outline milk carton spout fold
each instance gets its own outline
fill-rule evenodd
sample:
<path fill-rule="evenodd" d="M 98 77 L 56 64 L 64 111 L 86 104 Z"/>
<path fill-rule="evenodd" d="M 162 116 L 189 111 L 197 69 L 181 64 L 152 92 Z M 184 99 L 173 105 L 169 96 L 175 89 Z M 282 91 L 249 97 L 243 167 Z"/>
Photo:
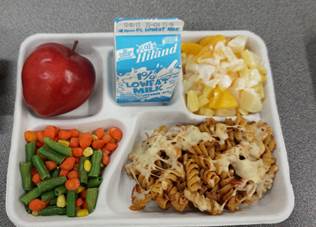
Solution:
<path fill-rule="evenodd" d="M 116 84 L 115 97 L 117 102 L 122 104 L 135 103 L 168 103 L 172 98 L 181 70 L 181 32 L 183 28 L 183 21 L 176 18 L 156 19 L 117 18 L 114 22 L 115 61 L 115 78 Z"/>

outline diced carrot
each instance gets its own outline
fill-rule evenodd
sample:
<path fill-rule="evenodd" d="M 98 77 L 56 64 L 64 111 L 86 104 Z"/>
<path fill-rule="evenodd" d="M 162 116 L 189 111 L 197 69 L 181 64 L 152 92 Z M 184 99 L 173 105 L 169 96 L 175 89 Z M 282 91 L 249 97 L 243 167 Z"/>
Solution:
<path fill-rule="evenodd" d="M 84 191 L 80 192 L 80 197 L 84 199 L 86 198 L 87 190 L 82 190 Z"/>
<path fill-rule="evenodd" d="M 25 130 L 24 135 L 25 141 L 28 142 L 36 141 L 37 139 L 36 132 L 32 131 L 28 131 L 30 130 L 26 131 Z"/>
<path fill-rule="evenodd" d="M 74 170 L 70 171 L 67 175 L 67 176 L 69 179 L 78 178 L 79 176 L 78 171 Z"/>
<path fill-rule="evenodd" d="M 65 184 L 66 189 L 70 191 L 76 190 L 80 185 L 80 182 L 78 178 L 71 178 L 73 179 L 68 179 Z"/>
<path fill-rule="evenodd" d="M 109 154 L 108 156 L 106 153 L 103 153 L 103 155 L 102 162 L 105 166 L 109 164 L 110 160 Z"/>
<path fill-rule="evenodd" d="M 48 170 L 50 171 L 56 169 L 57 166 L 56 162 L 52 161 L 48 160 L 50 161 L 45 161 L 45 164 Z"/>
<path fill-rule="evenodd" d="M 112 154 L 110 153 L 112 152 L 108 151 L 105 147 L 102 149 L 103 153 L 104 153 L 108 155 Z"/>
<path fill-rule="evenodd" d="M 37 168 L 32 167 L 31 172 L 31 174 L 32 176 L 36 174 L 37 173 L 38 173 L 36 169 Z"/>
<path fill-rule="evenodd" d="M 109 143 L 117 143 L 119 141 L 117 141 L 113 138 L 112 138 Z"/>
<path fill-rule="evenodd" d="M 73 137 L 70 139 L 70 147 L 78 147 L 79 145 L 79 138 Z"/>
<path fill-rule="evenodd" d="M 90 133 L 81 133 L 79 137 L 79 141 L 80 145 L 83 149 L 91 145 L 93 138 L 92 139 L 92 134 Z"/>
<path fill-rule="evenodd" d="M 48 137 L 52 139 L 55 139 L 57 134 L 57 128 L 54 126 L 50 125 L 46 127 L 43 133 L 44 133 L 44 137 Z"/>
<path fill-rule="evenodd" d="M 92 147 L 95 149 L 100 149 L 105 145 L 105 141 L 101 139 L 97 139 L 99 140 L 94 140 L 92 144 Z"/>
<path fill-rule="evenodd" d="M 88 207 L 87 208 L 87 203 L 88 202 L 84 201 L 82 207 L 83 209 L 87 209 Z"/>
<path fill-rule="evenodd" d="M 36 146 L 39 148 L 43 146 L 45 144 L 43 142 L 37 141 Z"/>
<path fill-rule="evenodd" d="M 59 176 L 67 176 L 67 175 L 69 171 L 67 170 L 65 170 L 61 169 L 59 173 Z"/>
<path fill-rule="evenodd" d="M 105 145 L 105 149 L 111 152 L 115 151 L 115 149 L 116 149 L 118 145 L 115 143 L 108 143 Z"/>
<path fill-rule="evenodd" d="M 83 154 L 83 149 L 80 147 L 75 147 L 77 148 L 73 148 L 72 151 L 72 155 L 75 157 L 81 157 Z"/>
<path fill-rule="evenodd" d="M 69 130 L 71 131 L 71 137 L 79 137 L 80 133 L 77 129 L 73 129 Z"/>
<path fill-rule="evenodd" d="M 38 131 L 36 132 L 37 140 L 42 143 L 44 142 L 43 138 L 44 140 L 44 136 L 43 131 Z"/>
<path fill-rule="evenodd" d="M 104 136 L 105 132 L 103 128 L 99 128 L 95 130 L 95 132 L 96 136 L 100 139 Z"/>
<path fill-rule="evenodd" d="M 48 204 L 43 201 L 39 199 L 33 199 L 29 204 L 29 209 L 33 211 L 37 212 L 43 209 L 47 206 L 47 205 Z"/>
<path fill-rule="evenodd" d="M 32 181 L 34 184 L 38 184 L 42 181 L 41 180 L 39 173 L 35 173 L 32 177 Z"/>
<path fill-rule="evenodd" d="M 112 138 L 107 132 L 103 137 L 102 139 L 106 142 L 104 143 L 109 143 L 112 139 Z"/>
<path fill-rule="evenodd" d="M 58 133 L 58 138 L 63 140 L 67 140 L 72 136 L 72 132 L 69 130 L 60 130 Z"/>
<path fill-rule="evenodd" d="M 73 169 L 76 159 L 73 157 L 67 157 L 62 163 L 60 166 L 61 169 L 69 171 Z"/>
<path fill-rule="evenodd" d="M 76 201 L 76 206 L 78 207 L 82 206 L 84 202 L 82 198 L 78 198 Z"/>
<path fill-rule="evenodd" d="M 113 127 L 109 129 L 109 133 L 111 137 L 115 139 L 116 141 L 120 141 L 122 137 L 123 133 L 122 132 L 119 128 L 115 127 Z"/>

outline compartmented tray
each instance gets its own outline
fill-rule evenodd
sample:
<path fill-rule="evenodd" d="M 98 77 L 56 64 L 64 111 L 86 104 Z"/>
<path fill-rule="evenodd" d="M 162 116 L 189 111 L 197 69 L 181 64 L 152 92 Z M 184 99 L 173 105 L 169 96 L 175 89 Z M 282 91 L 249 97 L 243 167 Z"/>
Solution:
<path fill-rule="evenodd" d="M 221 34 L 228 36 L 244 35 L 248 36 L 248 47 L 260 56 L 267 71 L 267 83 L 265 89 L 266 96 L 261 113 L 247 116 L 246 120 L 264 120 L 272 126 L 277 145 L 275 153 L 279 169 L 272 188 L 260 201 L 237 212 L 233 213 L 226 212 L 222 215 L 216 216 L 211 216 L 197 212 L 177 213 L 171 210 L 163 211 L 157 206 L 151 206 L 143 211 L 129 211 L 131 189 L 134 183 L 126 174 L 123 167 L 129 153 L 143 132 L 157 127 L 163 124 L 170 124 L 202 121 L 204 117 L 190 113 L 185 106 L 182 83 L 180 79 L 172 101 L 169 105 L 153 106 L 120 106 L 114 101 L 113 92 L 114 77 L 113 56 L 113 33 L 67 34 L 36 34 L 26 39 L 21 45 L 19 53 L 17 76 L 17 88 L 15 106 L 14 121 L 7 177 L 6 208 L 8 215 L 12 222 L 19 226 L 87 226 L 104 225 L 111 226 L 121 225 L 138 226 L 208 226 L 271 223 L 281 222 L 289 216 L 294 206 L 294 195 L 290 179 L 287 155 L 276 105 L 272 76 L 266 47 L 262 39 L 253 33 L 246 31 L 187 31 L 182 34 L 183 41 L 194 40 L 207 35 Z M 81 130 L 92 130 L 98 127 L 118 126 L 123 130 L 124 136 L 117 151 L 113 154 L 110 164 L 103 173 L 103 182 L 100 188 L 98 201 L 95 211 L 87 217 L 79 218 L 69 218 L 64 216 L 34 217 L 26 212 L 19 198 L 22 193 L 22 189 L 19 172 L 19 162 L 24 160 L 24 147 L 23 132 L 27 129 L 39 129 L 49 124 L 53 124 L 65 128 L 77 128 Z M 45 119 L 37 117 L 30 112 L 23 103 L 21 80 L 21 71 L 24 60 L 37 45 L 47 42 L 59 42 L 70 47 L 75 39 L 80 41 L 78 52 L 87 57 L 92 61 L 95 67 L 97 77 L 95 90 L 89 100 L 76 110 L 53 118 Z M 222 117 L 214 117 L 218 120 Z"/>

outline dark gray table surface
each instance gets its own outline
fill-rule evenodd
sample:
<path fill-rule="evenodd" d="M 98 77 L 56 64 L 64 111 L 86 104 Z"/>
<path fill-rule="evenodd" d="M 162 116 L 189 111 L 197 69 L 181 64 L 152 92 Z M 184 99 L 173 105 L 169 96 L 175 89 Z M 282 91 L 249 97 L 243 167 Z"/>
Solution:
<path fill-rule="evenodd" d="M 231 30 L 241 29 L 250 30 L 261 36 L 267 44 L 273 73 L 278 108 L 289 159 L 291 179 L 294 188 L 295 198 L 295 208 L 289 219 L 274 226 L 316 226 L 316 171 L 315 167 L 316 153 L 316 99 L 316 1 L 288 1 L 284 0 L 276 1 L 269 0 L 255 1 L 248 0 L 230 1 L 223 0 L 211 1 L 148 1 L 144 0 L 138 1 L 129 0 L 111 1 L 89 1 L 85 0 L 75 1 L 26 1 L 0 0 L 0 183 L 0 226 L 13 226 L 6 214 L 5 209 L 6 174 L 13 121 L 16 77 L 16 67 L 19 45 L 26 37 L 35 33 L 46 32 L 54 33 L 67 32 L 110 32 L 114 29 L 112 19 L 117 16 L 136 17 L 178 17 L 185 20 L 185 30 Z"/>

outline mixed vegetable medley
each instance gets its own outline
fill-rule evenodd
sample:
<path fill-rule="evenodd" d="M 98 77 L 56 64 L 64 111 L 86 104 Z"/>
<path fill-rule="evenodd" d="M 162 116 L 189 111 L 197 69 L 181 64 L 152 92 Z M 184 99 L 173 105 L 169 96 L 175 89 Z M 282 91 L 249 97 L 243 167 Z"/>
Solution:
<path fill-rule="evenodd" d="M 116 149 L 123 135 L 122 130 L 114 126 L 108 129 L 98 128 L 93 133 L 87 132 L 81 132 L 76 129 L 61 129 L 55 126 L 48 126 L 42 131 L 25 131 L 24 136 L 26 141 L 25 148 L 25 161 L 20 163 L 20 170 L 23 188 L 25 192 L 19 199 L 25 206 L 27 211 L 35 215 L 45 216 L 52 215 L 66 215 L 69 217 L 82 217 L 87 215 L 92 212 L 95 208 L 98 196 L 98 189 L 102 181 L 102 172 L 110 162 L 110 156 Z"/>

